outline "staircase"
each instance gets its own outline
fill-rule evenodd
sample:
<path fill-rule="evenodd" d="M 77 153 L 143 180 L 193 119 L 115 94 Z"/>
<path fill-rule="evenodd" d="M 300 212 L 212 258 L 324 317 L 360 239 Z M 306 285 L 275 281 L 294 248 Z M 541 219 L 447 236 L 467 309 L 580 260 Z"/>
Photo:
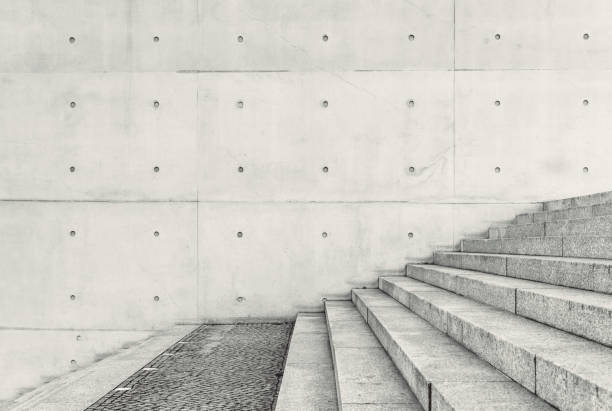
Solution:
<path fill-rule="evenodd" d="M 405 277 L 380 277 L 378 289 L 353 289 L 351 301 L 326 301 L 325 309 L 334 373 L 338 410 L 544 410 L 612 410 L 612 243 L 612 192 L 543 203 L 542 212 L 518 215 L 512 225 L 491 227 L 488 239 L 462 240 L 460 252 L 435 252 L 432 264 L 407 264 Z M 336 409 L 336 404 L 328 403 L 327 409 Z"/>

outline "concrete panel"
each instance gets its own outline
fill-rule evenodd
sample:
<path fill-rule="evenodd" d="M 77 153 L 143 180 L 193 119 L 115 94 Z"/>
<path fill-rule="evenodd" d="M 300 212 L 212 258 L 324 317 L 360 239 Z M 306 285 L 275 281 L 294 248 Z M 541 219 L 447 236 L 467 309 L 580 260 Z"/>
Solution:
<path fill-rule="evenodd" d="M 365 69 L 447 69 L 452 66 L 453 28 L 453 0 L 416 0 L 408 2 L 401 0 L 346 0 L 324 1 L 292 0 L 279 3 L 274 0 L 205 0 L 200 2 L 202 18 L 202 70 L 298 70 L 303 71 Z M 242 42 L 238 42 L 238 36 L 242 36 Z"/>
<path fill-rule="evenodd" d="M 609 46 L 609 39 L 612 35 L 612 28 L 608 22 L 612 19 L 612 4 L 607 0 L 591 0 L 587 2 L 578 2 L 570 0 L 457 0 L 455 4 L 456 10 L 456 68 L 464 69 L 612 69 L 612 51 Z"/>
<path fill-rule="evenodd" d="M 4 292 L 0 302 L 0 326 L 6 327 L 117 329 L 158 329 L 178 319 L 194 319 L 196 312 L 197 261 L 196 256 L 196 204 L 166 203 L 72 203 L 50 202 L 0 202 L 0 247 L 3 257 L 0 287 Z"/>
<path fill-rule="evenodd" d="M 605 103 L 612 92 L 612 71 L 507 71 L 485 72 L 456 72 L 456 187 L 457 197 L 512 201 L 537 200 L 609 189 L 609 176 L 612 170 L 606 151 L 600 148 L 607 146 L 607 132 L 612 125 L 612 108 Z M 563 181 L 563 185 L 551 184 L 551 181 Z"/>
<path fill-rule="evenodd" d="M 196 199 L 196 113 L 197 84 L 195 75 L 144 73 L 137 75 L 121 73 L 101 74 L 0 74 L 0 174 L 0 198 L 4 199 L 105 200 Z"/>
<path fill-rule="evenodd" d="M 199 75 L 200 162 L 199 175 L 199 198 L 210 200 L 295 200 L 354 201 L 447 199 L 452 197 L 452 74 L 447 72 L 344 72 L 340 73 L 211 73 Z"/>
<path fill-rule="evenodd" d="M 349 289 L 367 285 L 375 288 L 380 274 L 401 274 L 405 261 L 427 259 L 434 248 L 451 243 L 450 234 L 443 228 L 452 224 L 450 206 L 388 204 L 269 204 L 199 203 L 200 317 L 207 320 L 224 320 L 230 318 L 290 318 L 297 311 L 321 310 L 321 296 L 334 296 L 349 299 Z M 414 233 L 411 239 L 408 232 Z"/>
<path fill-rule="evenodd" d="M 54 0 L 24 0 L 18 2 L 0 1 L 0 29 L 3 35 L 0 41 L 0 52 L 3 56 L 0 66 L 2 72 L 29 72 L 33 73 L 82 72 L 174 71 L 197 68 L 200 49 L 199 0 Z"/>

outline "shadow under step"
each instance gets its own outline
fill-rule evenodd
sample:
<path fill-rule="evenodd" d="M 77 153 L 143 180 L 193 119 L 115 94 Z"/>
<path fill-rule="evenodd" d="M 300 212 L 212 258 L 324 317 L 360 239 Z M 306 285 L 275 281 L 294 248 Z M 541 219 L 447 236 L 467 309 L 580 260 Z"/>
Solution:
<path fill-rule="evenodd" d="M 610 410 L 612 402 L 612 350 L 602 345 L 475 301 L 407 277 L 391 277 L 379 279 L 380 288 L 431 324 L 529 390 L 559 409 L 566 410 Z"/>
<path fill-rule="evenodd" d="M 444 266 L 477 271 L 492 274 L 535 281 L 610 294 L 612 293 L 612 277 L 611 273 L 612 261 L 599 259 L 534 256 L 503 254 L 471 253 L 460 252 L 434 252 L 434 264 Z"/>
<path fill-rule="evenodd" d="M 351 301 L 326 301 L 325 307 L 336 380 L 338 404 L 340 410 L 397 410 L 418 411 L 423 409 L 405 381 L 385 351 Z"/>

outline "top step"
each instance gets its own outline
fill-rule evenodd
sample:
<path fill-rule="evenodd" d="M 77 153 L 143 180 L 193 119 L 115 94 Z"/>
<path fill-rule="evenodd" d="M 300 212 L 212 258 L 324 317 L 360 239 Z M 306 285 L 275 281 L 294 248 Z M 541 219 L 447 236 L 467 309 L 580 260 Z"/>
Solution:
<path fill-rule="evenodd" d="M 551 211 L 574 208 L 589 206 L 607 203 L 612 203 L 612 191 L 605 192 L 581 196 L 557 200 L 549 201 L 543 203 L 543 211 Z"/>

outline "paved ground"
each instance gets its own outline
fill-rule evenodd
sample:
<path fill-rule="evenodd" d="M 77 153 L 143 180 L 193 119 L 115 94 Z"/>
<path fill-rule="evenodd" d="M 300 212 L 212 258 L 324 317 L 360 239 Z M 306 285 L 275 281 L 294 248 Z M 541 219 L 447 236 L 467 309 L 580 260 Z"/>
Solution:
<path fill-rule="evenodd" d="M 108 410 L 271 410 L 277 393 L 292 327 L 290 323 L 275 324 L 244 324 L 211 326 L 203 325 L 172 346 L 122 383 L 90 406 L 87 410 L 97 411 Z"/>

